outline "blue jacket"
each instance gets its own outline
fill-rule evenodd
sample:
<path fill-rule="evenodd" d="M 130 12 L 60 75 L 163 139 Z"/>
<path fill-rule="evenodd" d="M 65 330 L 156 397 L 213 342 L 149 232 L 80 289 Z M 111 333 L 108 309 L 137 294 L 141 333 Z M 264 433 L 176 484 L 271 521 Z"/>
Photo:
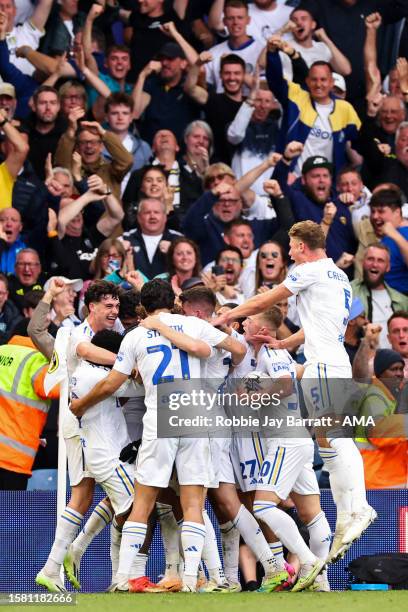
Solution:
<path fill-rule="evenodd" d="M 23 119 L 27 117 L 31 112 L 31 110 L 28 103 L 35 90 L 39 87 L 39 83 L 34 79 L 32 77 L 25 74 L 18 68 L 10 62 L 10 56 L 6 40 L 2 40 L 0 43 L 0 75 L 5 82 L 10 83 L 15 87 L 17 103 L 16 113 L 16 117 Z"/>
<path fill-rule="evenodd" d="M 326 249 L 328 257 L 332 258 L 335 263 L 344 252 L 352 254 L 356 253 L 357 243 L 354 235 L 350 211 L 347 206 L 338 199 L 335 193 L 333 193 L 332 201 L 337 206 L 337 212 L 328 233 L 326 241 Z M 283 192 L 290 200 L 296 221 L 311 220 L 320 224 L 323 218 L 324 205 L 317 203 L 310 198 L 303 188 L 300 180 L 296 181 L 292 186 L 287 185 L 287 178 L 289 170 L 289 166 L 281 162 L 276 167 L 273 176 L 279 183 Z"/>
<path fill-rule="evenodd" d="M 266 74 L 268 85 L 283 107 L 283 119 L 281 129 L 281 150 L 291 141 L 298 141 L 304 144 L 315 122 L 317 115 L 314 102 L 311 97 L 309 92 L 296 83 L 287 81 L 283 76 L 281 60 L 278 52 L 268 52 Z M 337 172 L 347 163 L 346 152 L 346 141 L 354 141 L 357 137 L 361 123 L 352 105 L 346 101 L 331 96 L 334 102 L 334 107 L 330 117 L 330 123 L 332 128 L 333 146 L 333 160 Z M 291 170 L 296 164 L 296 158 L 292 163 Z"/>
<path fill-rule="evenodd" d="M 217 218 L 213 213 L 212 209 L 218 198 L 211 191 L 207 191 L 195 202 L 191 205 L 186 214 L 182 226 L 182 230 L 184 234 L 196 242 L 199 247 L 203 266 L 214 260 L 219 250 L 225 247 L 223 236 L 225 230 L 228 225 Z M 255 219 L 249 221 L 253 230 L 255 246 L 257 248 L 264 242 L 272 238 L 273 234 L 279 229 L 278 223 L 276 219 L 268 220 L 259 220 Z"/>

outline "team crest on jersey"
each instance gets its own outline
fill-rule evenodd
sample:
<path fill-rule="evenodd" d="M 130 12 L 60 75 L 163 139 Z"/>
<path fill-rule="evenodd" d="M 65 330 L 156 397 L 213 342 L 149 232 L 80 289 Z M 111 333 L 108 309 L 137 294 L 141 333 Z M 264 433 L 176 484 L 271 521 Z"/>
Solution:
<path fill-rule="evenodd" d="M 344 225 L 348 224 L 347 223 L 347 218 L 344 216 L 340 216 L 339 218 L 341 223 Z"/>
<path fill-rule="evenodd" d="M 59 365 L 59 360 L 58 353 L 54 350 L 52 354 L 52 355 L 48 370 L 48 374 L 52 374 L 53 373 L 58 369 Z"/>

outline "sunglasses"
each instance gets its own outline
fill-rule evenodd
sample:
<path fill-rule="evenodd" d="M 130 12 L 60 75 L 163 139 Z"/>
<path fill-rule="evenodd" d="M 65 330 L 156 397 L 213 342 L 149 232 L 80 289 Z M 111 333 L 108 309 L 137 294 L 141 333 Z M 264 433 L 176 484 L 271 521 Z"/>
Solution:
<path fill-rule="evenodd" d="M 270 257 L 274 258 L 275 259 L 279 258 L 280 254 L 280 253 L 276 251 L 271 251 L 273 252 L 261 252 L 260 254 L 260 258 L 262 259 L 266 259 Z"/>

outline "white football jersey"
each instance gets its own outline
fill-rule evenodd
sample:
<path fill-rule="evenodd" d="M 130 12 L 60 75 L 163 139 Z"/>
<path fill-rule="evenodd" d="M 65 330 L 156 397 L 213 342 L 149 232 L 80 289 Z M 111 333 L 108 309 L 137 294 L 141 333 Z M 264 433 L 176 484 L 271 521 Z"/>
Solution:
<path fill-rule="evenodd" d="M 81 324 L 72 329 L 67 350 L 67 368 L 69 380 L 69 391 L 71 391 L 71 378 L 74 371 L 82 361 L 77 355 L 77 348 L 80 343 L 85 342 L 90 342 L 95 334 L 87 318 Z M 76 435 L 80 435 L 77 418 L 69 411 L 64 419 L 63 426 L 63 432 L 64 438 L 74 437 Z M 123 333 L 124 329 L 122 323 L 117 318 L 113 329 L 119 333 Z"/>
<path fill-rule="evenodd" d="M 297 296 L 297 308 L 301 324 L 305 334 L 305 348 L 304 352 L 308 363 L 316 363 L 320 362 L 335 366 L 350 366 L 349 358 L 344 346 L 344 336 L 348 321 L 352 302 L 352 289 L 347 276 L 341 269 L 336 266 L 331 258 L 326 258 L 298 265 L 291 271 L 283 282 L 287 289 Z"/>
<path fill-rule="evenodd" d="M 118 397 L 135 397 L 144 395 L 144 388 L 133 381 L 126 381 L 112 396 L 88 409 L 79 421 L 79 434 L 81 438 L 87 469 L 98 482 L 102 482 L 110 477 L 119 463 L 119 453 L 130 441 L 127 430 L 126 423 Z M 94 386 L 109 374 L 110 368 L 90 363 L 82 360 L 73 373 L 71 380 L 71 393 L 73 397 L 80 398 L 87 394 Z"/>
<path fill-rule="evenodd" d="M 301 443 L 313 443 L 306 428 L 288 424 L 288 417 L 292 417 L 296 419 L 302 418 L 299 403 L 299 398 L 295 389 L 292 394 L 281 399 L 280 404 L 265 411 L 269 417 L 283 419 L 283 424 L 276 431 L 276 438 L 280 445 L 291 446 L 297 446 Z M 259 352 L 257 370 L 266 374 L 273 380 L 278 380 L 281 378 L 290 376 L 295 383 L 297 375 L 296 368 L 296 363 L 287 350 L 276 350 L 263 345 Z M 271 437 L 270 433 L 270 429 L 266 428 L 266 437 Z"/>
<path fill-rule="evenodd" d="M 171 342 L 154 330 L 149 330 L 140 326 L 127 334 L 124 338 L 114 368 L 121 373 L 129 375 L 135 366 L 138 370 L 144 383 L 146 412 L 143 421 L 143 438 L 154 440 L 157 436 L 157 388 L 159 384 L 179 379 L 189 380 L 196 379 L 199 383 L 202 373 L 202 365 L 201 360 L 173 346 Z M 208 323 L 195 317 L 187 317 L 182 315 L 167 313 L 160 313 L 159 317 L 167 325 L 193 338 L 203 340 L 213 347 L 220 343 L 226 338 L 226 334 L 217 329 Z"/>

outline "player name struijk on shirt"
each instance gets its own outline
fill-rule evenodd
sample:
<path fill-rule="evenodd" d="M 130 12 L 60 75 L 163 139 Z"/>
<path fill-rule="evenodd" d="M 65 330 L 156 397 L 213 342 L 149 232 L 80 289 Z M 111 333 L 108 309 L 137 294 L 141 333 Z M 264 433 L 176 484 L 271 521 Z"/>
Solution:
<path fill-rule="evenodd" d="M 166 338 L 156 331 L 140 327 L 126 334 L 116 361 L 113 367 L 119 372 L 129 375 L 136 365 L 145 386 L 145 394 L 146 413 L 143 420 L 143 437 L 147 439 L 156 439 L 157 433 L 158 385 L 183 380 L 187 381 L 191 379 L 199 381 L 204 373 L 202 360 L 189 354 L 185 351 L 177 348 Z M 189 317 L 168 313 L 162 313 L 158 316 L 166 325 L 184 333 L 192 338 L 203 340 L 210 346 L 215 346 L 224 340 L 225 334 L 208 323 L 195 317 Z"/>

